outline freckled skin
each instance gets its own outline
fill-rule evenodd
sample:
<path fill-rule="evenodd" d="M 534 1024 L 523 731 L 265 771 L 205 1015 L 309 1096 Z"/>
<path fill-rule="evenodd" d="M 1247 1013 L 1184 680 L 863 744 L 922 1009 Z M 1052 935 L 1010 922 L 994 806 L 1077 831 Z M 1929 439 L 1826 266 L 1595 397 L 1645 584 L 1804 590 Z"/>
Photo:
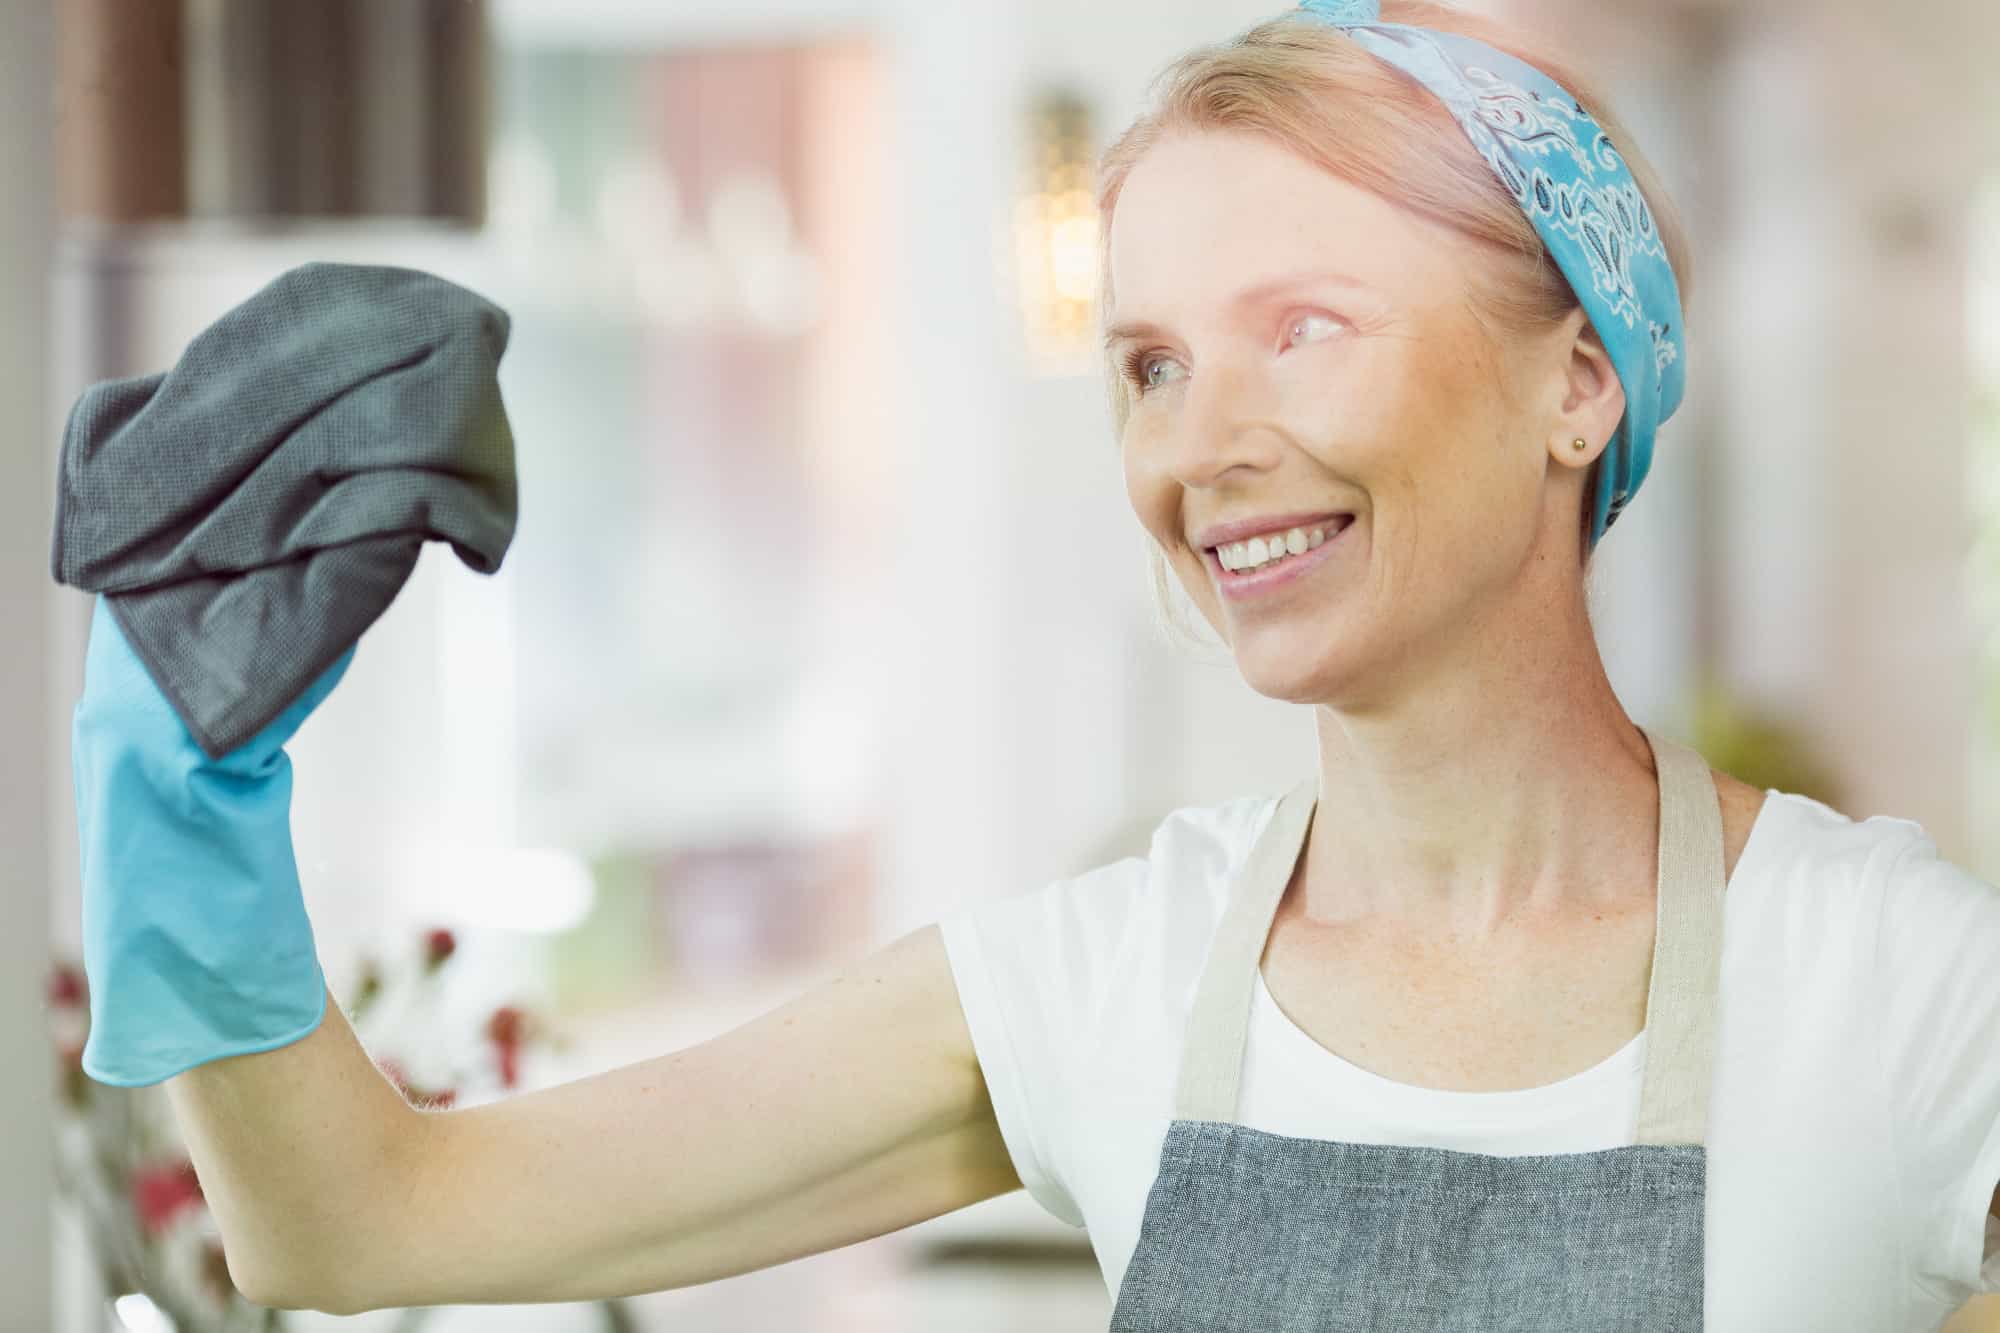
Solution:
<path fill-rule="evenodd" d="M 1549 333 L 1497 347 L 1466 304 L 1471 274 L 1490 258 L 1477 243 L 1347 183 L 1273 141 L 1244 131 L 1170 134 L 1132 167 L 1110 216 L 1107 326 L 1140 319 L 1159 328 L 1115 349 L 1143 354 L 1150 388 L 1135 400 L 1119 445 L 1129 501 L 1193 602 L 1231 651 L 1246 683 L 1266 697 L 1314 705 L 1322 799 L 1308 839 L 1303 886 L 1309 912 L 1442 926 L 1473 940 L 1506 922 L 1624 910 L 1654 894 L 1658 794 L 1651 751 L 1608 682 L 1585 605 L 1578 517 L 1589 466 L 1607 446 L 1624 412 L 1624 391 L 1581 307 Z M 1358 513 L 1343 552 L 1274 596 L 1239 603 L 1222 595 L 1191 535 L 1205 525 L 1249 516 L 1338 510 Z M 1233 306 L 1233 295 L 1267 278 L 1318 271 L 1348 273 L 1371 289 L 1304 285 L 1253 309 Z"/>

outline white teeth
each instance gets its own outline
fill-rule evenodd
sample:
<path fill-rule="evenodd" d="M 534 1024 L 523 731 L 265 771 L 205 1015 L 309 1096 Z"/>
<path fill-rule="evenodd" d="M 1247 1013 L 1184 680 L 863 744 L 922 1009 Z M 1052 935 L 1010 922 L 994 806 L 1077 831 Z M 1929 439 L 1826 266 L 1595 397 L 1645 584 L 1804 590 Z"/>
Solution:
<path fill-rule="evenodd" d="M 1282 534 L 1275 534 L 1217 548 L 1218 559 L 1225 569 L 1236 573 L 1258 568 L 1273 561 L 1300 554 L 1322 545 L 1329 535 L 1325 528 L 1316 527 L 1309 529 L 1294 528 Z"/>

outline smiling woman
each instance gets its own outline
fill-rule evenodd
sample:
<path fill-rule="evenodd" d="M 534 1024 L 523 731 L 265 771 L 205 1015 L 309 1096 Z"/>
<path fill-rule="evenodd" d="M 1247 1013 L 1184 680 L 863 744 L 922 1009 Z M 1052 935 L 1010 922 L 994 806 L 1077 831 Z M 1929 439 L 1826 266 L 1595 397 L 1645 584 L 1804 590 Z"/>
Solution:
<path fill-rule="evenodd" d="M 1213 134 L 1253 137 L 1369 197 L 1378 230 L 1362 232 L 1368 243 L 1335 247 L 1341 261 L 1366 273 L 1343 272 L 1323 261 L 1259 279 L 1248 264 L 1216 276 L 1245 281 L 1224 306 L 1258 336 L 1321 343 L 1339 339 L 1341 327 L 1372 313 L 1379 319 L 1400 274 L 1399 247 L 1378 242 L 1400 238 L 1421 249 L 1442 232 L 1459 241 L 1464 260 L 1449 295 L 1494 348 L 1537 342 L 1583 327 L 1577 293 L 1504 183 L 1435 95 L 1331 26 L 1285 16 L 1259 25 L 1231 44 L 1193 50 L 1163 71 L 1157 103 L 1114 142 L 1099 165 L 1099 206 L 1103 217 L 1100 308 L 1106 315 L 1106 377 L 1116 429 L 1122 438 L 1135 405 L 1160 382 L 1150 378 L 1163 363 L 1152 345 L 1170 337 L 1167 326 L 1136 309 L 1137 291 L 1121 306 L 1112 240 L 1118 206 L 1135 167 L 1170 141 L 1194 142 Z M 1693 261 L 1683 226 L 1656 173 L 1612 109 L 1570 62 L 1513 29 L 1425 0 L 1387 6 L 1396 22 L 1467 35 L 1531 61 L 1589 110 L 1637 183 L 1686 307 L 1692 291 Z M 1588 440 L 1564 464 L 1589 470 L 1575 482 L 1581 562 L 1586 574 L 1595 551 L 1590 509 L 1601 479 L 1600 440 Z M 1210 153 L 1190 165 L 1191 183 L 1206 193 L 1217 171 L 1239 172 L 1246 164 L 1242 156 Z M 1288 228 L 1289 248 L 1236 252 L 1276 257 L 1297 251 L 1303 208 L 1261 219 L 1273 239 Z M 1178 629 L 1159 551 L 1150 551 L 1152 583 L 1165 622 Z M 1321 238 L 1343 235 L 1333 213 L 1322 213 Z M 1247 198 L 1241 191 L 1215 191 L 1218 202 Z M 1228 238 L 1247 247 L 1265 238 L 1246 234 Z"/>
<path fill-rule="evenodd" d="M 1671 200 L 1602 95 L 1540 40 L 1427 0 L 1308 0 L 1298 9 L 1171 64 L 1151 105 L 1103 156 L 1100 191 L 1105 365 L 1124 478 L 1164 604 L 1172 575 L 1260 696 L 1305 705 L 1318 743 L 1317 775 L 1283 795 L 1173 812 L 1146 856 L 944 921 L 942 933 L 998 1125 L 1021 1182 L 1056 1216 L 1089 1227 L 1115 1301 L 1111 1330 L 1267 1329 L 1325 1309 L 1378 1329 L 1930 1329 L 2000 1268 L 1979 1246 L 1999 1172 L 2000 892 L 1943 859 L 1920 825 L 1887 816 L 1855 821 L 1806 796 L 1749 786 L 1627 714 L 1604 670 L 1586 596 L 1595 548 L 1637 492 L 1686 386 L 1691 255 Z"/>

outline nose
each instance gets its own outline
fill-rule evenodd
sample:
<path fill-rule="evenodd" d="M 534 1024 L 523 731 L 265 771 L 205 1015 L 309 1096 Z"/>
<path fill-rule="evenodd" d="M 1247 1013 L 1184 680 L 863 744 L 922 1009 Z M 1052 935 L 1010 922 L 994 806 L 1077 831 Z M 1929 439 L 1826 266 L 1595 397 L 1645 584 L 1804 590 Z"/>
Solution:
<path fill-rule="evenodd" d="M 1273 468 L 1279 462 L 1284 434 L 1277 421 L 1269 377 L 1233 361 L 1211 362 L 1198 374 L 1189 377 L 1179 410 L 1169 428 L 1165 466 L 1178 482 L 1190 488 L 1212 488 L 1225 483 L 1232 472 L 1244 470 L 1244 475 Z"/>

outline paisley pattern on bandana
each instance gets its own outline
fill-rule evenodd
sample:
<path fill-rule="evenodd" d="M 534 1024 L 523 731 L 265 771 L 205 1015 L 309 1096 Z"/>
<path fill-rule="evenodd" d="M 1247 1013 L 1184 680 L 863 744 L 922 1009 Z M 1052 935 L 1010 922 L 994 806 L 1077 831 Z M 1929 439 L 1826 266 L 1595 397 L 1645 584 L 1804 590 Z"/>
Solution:
<path fill-rule="evenodd" d="M 1594 119 L 1576 105 L 1541 98 L 1476 65 L 1464 71 L 1476 94 L 1471 116 L 1460 116 L 1462 127 L 1537 226 L 1544 217 L 1582 242 L 1592 265 L 1597 287 L 1607 297 L 1610 311 L 1633 328 L 1642 314 L 1629 261 L 1637 253 L 1668 259 L 1650 210 L 1634 182 L 1597 184 L 1599 162 L 1608 170 L 1623 170 L 1622 158 Z M 1572 179 L 1558 181 L 1541 169 L 1521 165 L 1525 158 L 1563 151 L 1576 168 Z M 1511 141 L 1512 153 L 1501 148 L 1501 135 Z"/>
<path fill-rule="evenodd" d="M 1649 322 L 1649 329 L 1655 348 L 1656 365 L 1663 373 L 1667 366 L 1678 358 L 1678 344 L 1666 334 L 1666 330 L 1658 324 Z"/>
<path fill-rule="evenodd" d="M 1303 0 L 1298 11 L 1344 30 L 1358 44 L 1424 86 L 1444 104 L 1537 230 L 1583 306 L 1613 362 L 1626 394 L 1626 413 L 1598 464 L 1590 543 L 1594 544 L 1628 504 L 1649 471 L 1657 428 L 1678 409 L 1686 385 L 1679 290 L 1655 217 L 1615 144 L 1578 101 L 1534 67 L 1470 37 L 1380 21 L 1379 0 Z"/>

